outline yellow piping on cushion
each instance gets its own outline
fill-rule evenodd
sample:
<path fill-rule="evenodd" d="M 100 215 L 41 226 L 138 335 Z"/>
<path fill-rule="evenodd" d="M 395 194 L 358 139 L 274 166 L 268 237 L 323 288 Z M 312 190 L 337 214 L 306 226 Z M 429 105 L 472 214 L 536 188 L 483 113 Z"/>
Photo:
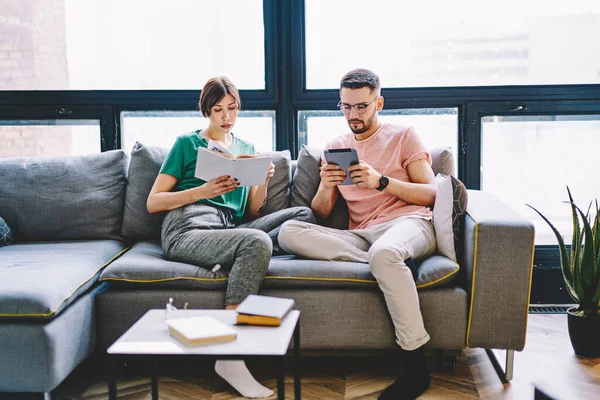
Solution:
<path fill-rule="evenodd" d="M 265 279 L 275 279 L 290 280 L 295 279 L 299 280 L 320 281 L 328 281 L 366 283 L 371 283 L 375 284 L 378 282 L 375 280 L 367 280 L 347 278 L 326 278 L 304 277 L 300 277 L 292 276 L 288 277 L 276 276 L 265 276 Z M 458 269 L 434 281 L 419 285 L 415 286 L 418 288 L 425 288 L 440 282 L 458 273 L 459 269 Z"/>
<path fill-rule="evenodd" d="M 470 347 L 470 342 L 469 344 L 470 336 L 470 332 L 473 312 L 474 296 L 475 285 L 476 275 L 477 257 L 478 245 L 478 231 L 479 225 L 476 221 L 475 230 L 475 238 L 473 262 L 472 288 L 471 294 L 471 298 L 469 310 L 469 314 L 467 330 L 466 345 L 468 347 Z"/>
<path fill-rule="evenodd" d="M 460 267 L 455 270 L 444 276 L 434 281 L 419 285 L 415 286 L 419 289 L 428 287 L 447 279 L 458 273 L 460 269 Z"/>
<path fill-rule="evenodd" d="M 100 281 L 118 281 L 134 283 L 154 283 L 172 281 L 183 280 L 206 281 L 211 281 L 215 282 L 228 280 L 228 277 L 220 278 L 207 278 L 185 277 L 176 277 L 174 278 L 166 278 L 150 280 L 127 279 L 125 278 L 105 278 Z"/>
<path fill-rule="evenodd" d="M 120 278 L 105 278 L 100 281 L 117 281 L 135 283 L 155 283 L 181 280 L 204 281 L 209 281 L 216 282 L 228 280 L 228 278 L 207 278 L 185 277 L 176 277 L 174 278 L 166 278 L 151 280 L 144 280 Z M 348 278 L 321 278 L 297 276 L 265 276 L 265 279 L 296 280 L 319 281 L 345 282 L 364 283 L 378 284 L 376 280 L 368 280 Z M 458 269 L 432 282 L 417 286 L 417 288 L 421 288 L 430 286 L 446 279 L 458 273 Z"/>
<path fill-rule="evenodd" d="M 118 258 L 132 247 L 126 247 L 97 269 L 94 274 L 87 279 L 81 284 L 68 296 L 61 301 L 58 305 L 56 309 L 48 313 L 40 314 L 0 314 L 0 317 L 48 317 L 54 315 L 63 303 L 73 296 L 74 293 L 85 284 L 94 276 L 101 270 Z"/>
<path fill-rule="evenodd" d="M 376 284 L 378 282 L 375 280 L 368 280 L 349 278 L 323 278 L 307 277 L 285 276 L 265 276 L 265 279 L 275 279 L 290 280 L 294 279 L 298 280 L 321 281 L 334 281 L 364 283 L 372 283 Z"/>
<path fill-rule="evenodd" d="M 535 228 L 533 232 L 532 244 L 531 261 L 530 266 L 530 270 L 528 286 L 528 295 L 526 307 L 526 322 L 524 328 L 524 340 L 526 340 L 526 336 L 528 320 L 528 315 L 531 292 L 532 280 L 533 267 L 535 250 Z"/>

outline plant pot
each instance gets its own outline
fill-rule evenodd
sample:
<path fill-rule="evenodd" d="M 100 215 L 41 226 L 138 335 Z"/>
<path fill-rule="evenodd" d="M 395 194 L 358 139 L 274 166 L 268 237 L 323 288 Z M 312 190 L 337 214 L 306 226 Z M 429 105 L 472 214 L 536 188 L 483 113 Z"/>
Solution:
<path fill-rule="evenodd" d="M 573 313 L 577 309 L 574 307 L 567 309 L 568 315 L 568 326 L 569 334 L 572 346 L 576 355 L 593 358 L 600 357 L 600 315 L 598 314 L 591 316 L 579 316 Z"/>

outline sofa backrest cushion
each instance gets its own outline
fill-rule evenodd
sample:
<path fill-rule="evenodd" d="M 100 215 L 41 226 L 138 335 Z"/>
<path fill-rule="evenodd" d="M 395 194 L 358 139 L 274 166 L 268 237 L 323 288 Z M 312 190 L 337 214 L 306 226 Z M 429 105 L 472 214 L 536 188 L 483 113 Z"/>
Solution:
<path fill-rule="evenodd" d="M 303 145 L 299 153 L 297 162 L 294 169 L 293 180 L 293 184 L 291 189 L 290 202 L 290 206 L 304 206 L 309 207 L 318 189 L 320 182 L 319 170 L 323 149 L 311 147 Z M 429 150 L 432 160 L 432 167 L 434 174 L 441 173 L 448 175 L 454 175 L 454 160 L 452 151 L 450 147 L 440 147 Z M 322 225 L 339 229 L 348 229 L 348 213 L 346 204 L 340 195 L 328 219 L 324 221 L 317 221 Z"/>
<path fill-rule="evenodd" d="M 120 149 L 97 154 L 79 156 L 48 158 L 20 158 L 0 159 L 0 202 L 2 209 L 2 215 L 11 228 L 17 241 L 69 240 L 90 239 L 120 239 L 125 195 L 126 180 L 125 176 L 129 159 L 128 155 Z"/>
<path fill-rule="evenodd" d="M 292 171 L 290 150 L 282 150 L 284 151 L 268 152 L 260 152 L 260 154 L 273 157 L 272 161 L 275 166 L 275 173 L 269 182 L 266 201 L 261 212 L 261 215 L 267 215 L 280 210 L 284 209 L 288 207 L 289 197 L 292 177 L 291 172 Z"/>
<path fill-rule="evenodd" d="M 9 244 L 13 241 L 12 235 L 12 231 L 4 219 L 0 217 L 0 247 Z"/>
<path fill-rule="evenodd" d="M 299 153 L 297 162 L 294 170 L 293 181 L 290 197 L 290 206 L 294 207 L 299 206 L 310 207 L 312 200 L 316 193 L 320 183 L 319 168 L 321 164 L 321 157 L 323 153 L 323 149 L 316 148 L 303 145 Z M 329 217 L 325 220 L 318 220 L 318 223 L 324 226 L 339 229 L 348 229 L 348 213 L 346 203 L 340 195 Z"/>
<path fill-rule="evenodd" d="M 123 237 L 131 239 L 160 239 L 161 224 L 166 213 L 149 214 L 146 207 L 147 198 L 169 150 L 165 148 L 145 145 L 137 141 L 131 153 L 131 158 L 125 202 L 124 216 L 122 232 Z M 288 150 L 274 152 L 260 153 L 272 156 L 275 167 L 275 174 L 269 183 L 266 202 L 263 208 L 264 215 L 286 208 L 288 203 L 288 196 L 291 178 L 291 158 Z"/>
<path fill-rule="evenodd" d="M 139 142 L 136 142 L 131 152 L 131 159 L 127 179 L 127 183 L 122 230 L 122 234 L 124 238 L 138 239 L 159 239 L 161 226 L 165 213 L 163 212 L 152 214 L 148 213 L 146 205 L 148 196 L 164 160 L 169 152 L 168 148 L 146 146 Z"/>

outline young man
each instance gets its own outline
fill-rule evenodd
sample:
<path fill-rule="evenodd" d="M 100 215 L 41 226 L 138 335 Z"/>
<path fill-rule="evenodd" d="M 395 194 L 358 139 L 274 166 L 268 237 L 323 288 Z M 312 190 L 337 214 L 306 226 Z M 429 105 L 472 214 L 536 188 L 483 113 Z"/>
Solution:
<path fill-rule="evenodd" d="M 347 173 L 336 165 L 323 163 L 320 174 L 321 184 L 310 206 L 315 214 L 324 219 L 328 217 L 339 195 L 346 199 L 350 218 L 348 231 L 338 230 L 298 221 L 288 221 L 282 226 L 279 236 L 280 246 L 288 252 L 315 259 L 367 262 L 383 293 L 394 324 L 397 342 L 403 350 L 405 366 L 403 375 L 383 392 L 379 399 L 415 399 L 430 386 L 429 374 L 426 368 L 423 347 L 430 339 L 424 327 L 415 283 L 411 271 L 404 262 L 409 258 L 417 259 L 431 255 L 437 249 L 430 207 L 434 203 L 437 187 L 431 165 L 431 158 L 413 128 L 379 123 L 378 112 L 383 109 L 384 100 L 380 93 L 380 83 L 377 75 L 367 69 L 357 69 L 347 73 L 341 80 L 339 107 L 344 114 L 351 131 L 327 144 L 327 148 L 356 148 L 361 163 L 350 167 L 349 173 L 354 185 L 340 185 Z"/>

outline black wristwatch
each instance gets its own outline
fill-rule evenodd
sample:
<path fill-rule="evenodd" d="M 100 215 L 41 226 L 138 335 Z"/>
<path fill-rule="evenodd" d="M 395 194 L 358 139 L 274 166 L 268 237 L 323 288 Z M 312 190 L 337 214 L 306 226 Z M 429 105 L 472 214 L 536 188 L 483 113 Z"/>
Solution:
<path fill-rule="evenodd" d="M 379 191 L 383 191 L 388 185 L 389 184 L 389 180 L 387 176 L 382 175 L 379 180 L 379 185 L 376 189 Z"/>

